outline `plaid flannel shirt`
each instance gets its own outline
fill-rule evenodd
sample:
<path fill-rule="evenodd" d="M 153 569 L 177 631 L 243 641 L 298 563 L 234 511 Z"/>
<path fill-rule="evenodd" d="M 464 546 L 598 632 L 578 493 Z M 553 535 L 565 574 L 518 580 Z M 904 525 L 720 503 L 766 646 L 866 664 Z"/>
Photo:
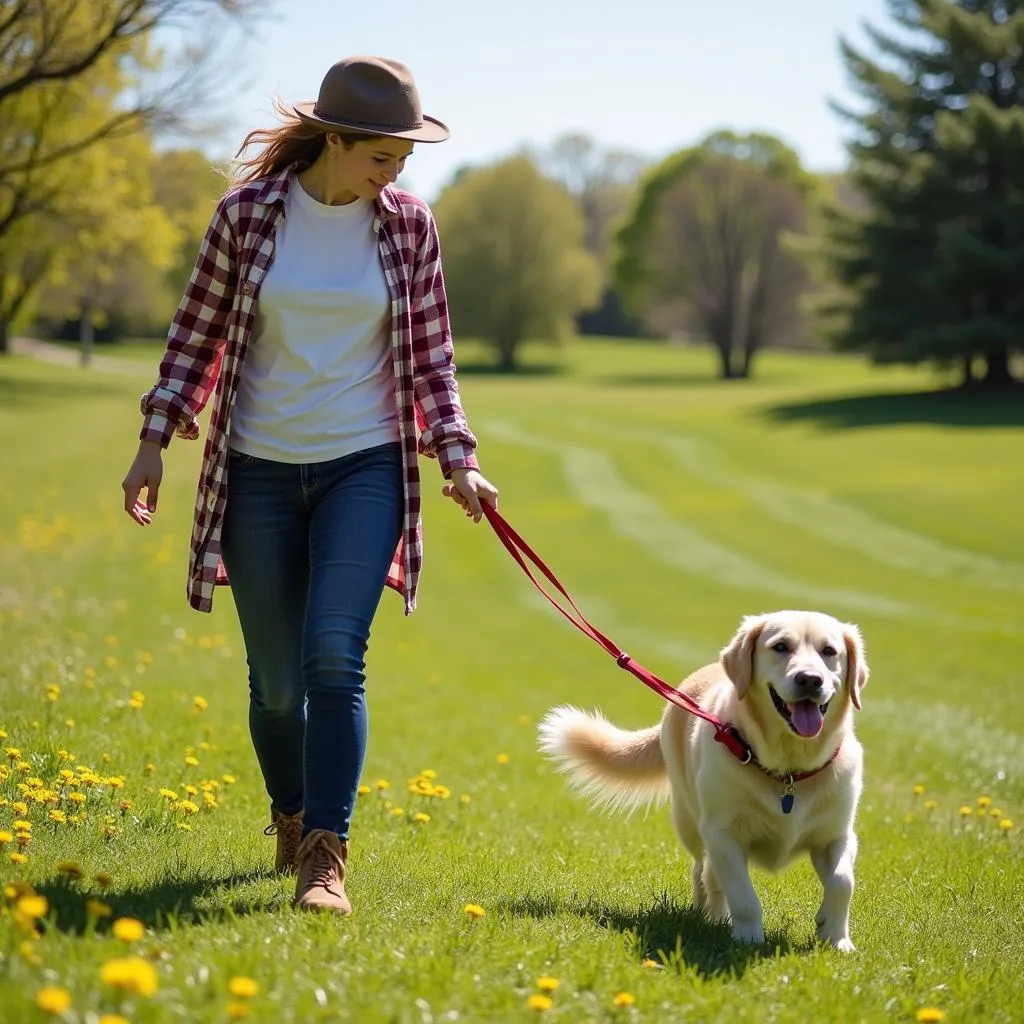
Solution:
<path fill-rule="evenodd" d="M 197 417 L 215 391 L 196 499 L 187 586 L 189 604 L 200 611 L 211 611 L 215 585 L 229 583 L 220 554 L 220 538 L 228 494 L 228 453 L 231 416 L 245 355 L 252 342 L 261 282 L 273 260 L 276 228 L 284 216 L 285 200 L 295 172 L 294 166 L 273 178 L 236 187 L 223 196 L 207 229 L 191 278 L 172 322 L 156 385 L 142 397 L 143 425 L 139 436 L 166 447 L 174 434 L 190 440 L 200 437 Z M 476 440 L 467 425 L 459 397 L 436 228 L 428 205 L 419 198 L 388 186 L 379 196 L 373 225 L 391 300 L 390 340 L 394 372 L 396 402 L 403 455 L 405 504 L 402 533 L 385 583 L 404 595 L 406 615 L 414 610 L 423 549 L 418 454 L 437 458 L 446 479 L 457 468 L 476 468 Z"/>

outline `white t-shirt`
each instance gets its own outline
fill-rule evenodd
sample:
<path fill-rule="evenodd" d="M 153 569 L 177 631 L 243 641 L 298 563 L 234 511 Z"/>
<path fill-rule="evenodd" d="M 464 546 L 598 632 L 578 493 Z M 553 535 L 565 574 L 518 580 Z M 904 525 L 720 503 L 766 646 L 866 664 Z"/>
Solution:
<path fill-rule="evenodd" d="M 286 199 L 285 218 L 276 231 L 274 260 L 262 280 L 254 339 L 244 359 L 231 421 L 230 447 L 245 454 L 286 463 L 323 462 L 399 439 L 390 338 L 390 298 L 373 229 L 374 205 L 365 199 L 337 207 L 320 203 L 307 194 L 295 177 Z"/>

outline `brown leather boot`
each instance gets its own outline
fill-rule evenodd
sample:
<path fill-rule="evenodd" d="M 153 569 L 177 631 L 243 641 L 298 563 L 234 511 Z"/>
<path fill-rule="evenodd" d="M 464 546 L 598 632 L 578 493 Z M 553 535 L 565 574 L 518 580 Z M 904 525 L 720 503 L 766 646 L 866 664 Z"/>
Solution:
<path fill-rule="evenodd" d="M 276 835 L 277 839 L 275 861 L 275 870 L 281 874 L 295 873 L 296 867 L 296 856 L 300 845 L 303 815 L 302 810 L 292 815 L 286 815 L 272 809 L 272 822 L 264 831 L 264 835 Z"/>
<path fill-rule="evenodd" d="M 344 888 L 348 850 L 347 843 L 329 830 L 314 829 L 300 843 L 296 858 L 298 871 L 295 900 L 295 906 L 305 910 L 330 910 L 345 915 L 352 914 L 352 908 Z"/>

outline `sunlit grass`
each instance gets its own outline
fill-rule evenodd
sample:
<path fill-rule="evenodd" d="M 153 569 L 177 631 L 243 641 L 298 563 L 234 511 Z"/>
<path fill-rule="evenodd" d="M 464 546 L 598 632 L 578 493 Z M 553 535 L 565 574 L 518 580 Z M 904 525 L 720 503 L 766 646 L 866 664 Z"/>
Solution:
<path fill-rule="evenodd" d="M 659 701 L 535 599 L 528 583 L 485 527 L 472 528 L 440 498 L 436 466 L 425 464 L 427 558 L 419 613 L 407 621 L 394 594 L 385 595 L 369 652 L 371 744 L 351 842 L 352 920 L 309 918 L 290 909 L 291 882 L 273 876 L 267 804 L 246 730 L 246 663 L 226 590 L 209 617 L 187 609 L 183 576 L 200 446 L 174 442 L 154 526 L 142 531 L 121 512 L 119 483 L 136 445 L 138 381 L 9 359 L 0 365 L 0 1000 L 4 1021 L 483 1021 L 987 1021 L 1019 1020 L 1024 894 L 1020 824 L 1024 815 L 1024 584 L 1014 587 L 1013 568 L 1024 563 L 1019 511 L 1024 503 L 1024 443 L 1019 418 L 996 408 L 943 422 L 930 413 L 837 427 L 831 402 L 934 385 L 905 371 L 872 372 L 854 361 L 787 355 L 766 357 L 755 382 L 714 384 L 706 353 L 606 342 L 527 354 L 534 371 L 514 380 L 467 372 L 462 391 L 506 515 L 548 559 L 599 627 L 655 671 L 676 679 L 720 649 L 741 615 L 785 603 L 770 590 L 723 584 L 624 530 L 621 516 L 638 494 L 666 544 L 682 524 L 776 578 L 882 597 L 901 611 L 837 605 L 827 609 L 861 622 L 874 670 L 857 727 L 867 751 L 852 932 L 859 953 L 841 959 L 812 942 L 818 886 L 808 865 L 754 879 L 765 905 L 768 945 L 749 951 L 689 911 L 689 870 L 664 810 L 626 820 L 593 814 L 535 754 L 534 723 L 554 702 L 596 706 L 626 728 L 654 722 Z M 795 515 L 808 492 L 943 545 L 935 560 L 893 565 Z M 575 476 L 600 457 L 613 468 L 617 492 L 591 496 Z M 661 442 L 690 444 L 682 463 Z"/>

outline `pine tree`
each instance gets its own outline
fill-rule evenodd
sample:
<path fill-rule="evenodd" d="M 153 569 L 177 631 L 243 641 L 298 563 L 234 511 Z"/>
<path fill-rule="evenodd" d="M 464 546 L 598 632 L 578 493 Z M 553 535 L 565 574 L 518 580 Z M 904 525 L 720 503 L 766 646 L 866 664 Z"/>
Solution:
<path fill-rule="evenodd" d="M 965 383 L 973 382 L 973 366 L 984 361 L 983 384 L 996 387 L 1012 384 L 1011 357 L 1024 348 L 1024 0 L 888 0 L 892 16 L 903 31 L 897 36 L 866 28 L 880 58 L 875 63 L 843 40 L 842 55 L 858 91 L 870 104 L 861 114 L 836 108 L 859 129 L 849 147 L 852 157 L 851 180 L 868 207 L 861 213 L 833 208 L 828 217 L 827 263 L 844 291 L 832 311 L 843 314 L 836 340 L 840 348 L 868 351 L 876 362 L 930 363 L 961 368 Z"/>

